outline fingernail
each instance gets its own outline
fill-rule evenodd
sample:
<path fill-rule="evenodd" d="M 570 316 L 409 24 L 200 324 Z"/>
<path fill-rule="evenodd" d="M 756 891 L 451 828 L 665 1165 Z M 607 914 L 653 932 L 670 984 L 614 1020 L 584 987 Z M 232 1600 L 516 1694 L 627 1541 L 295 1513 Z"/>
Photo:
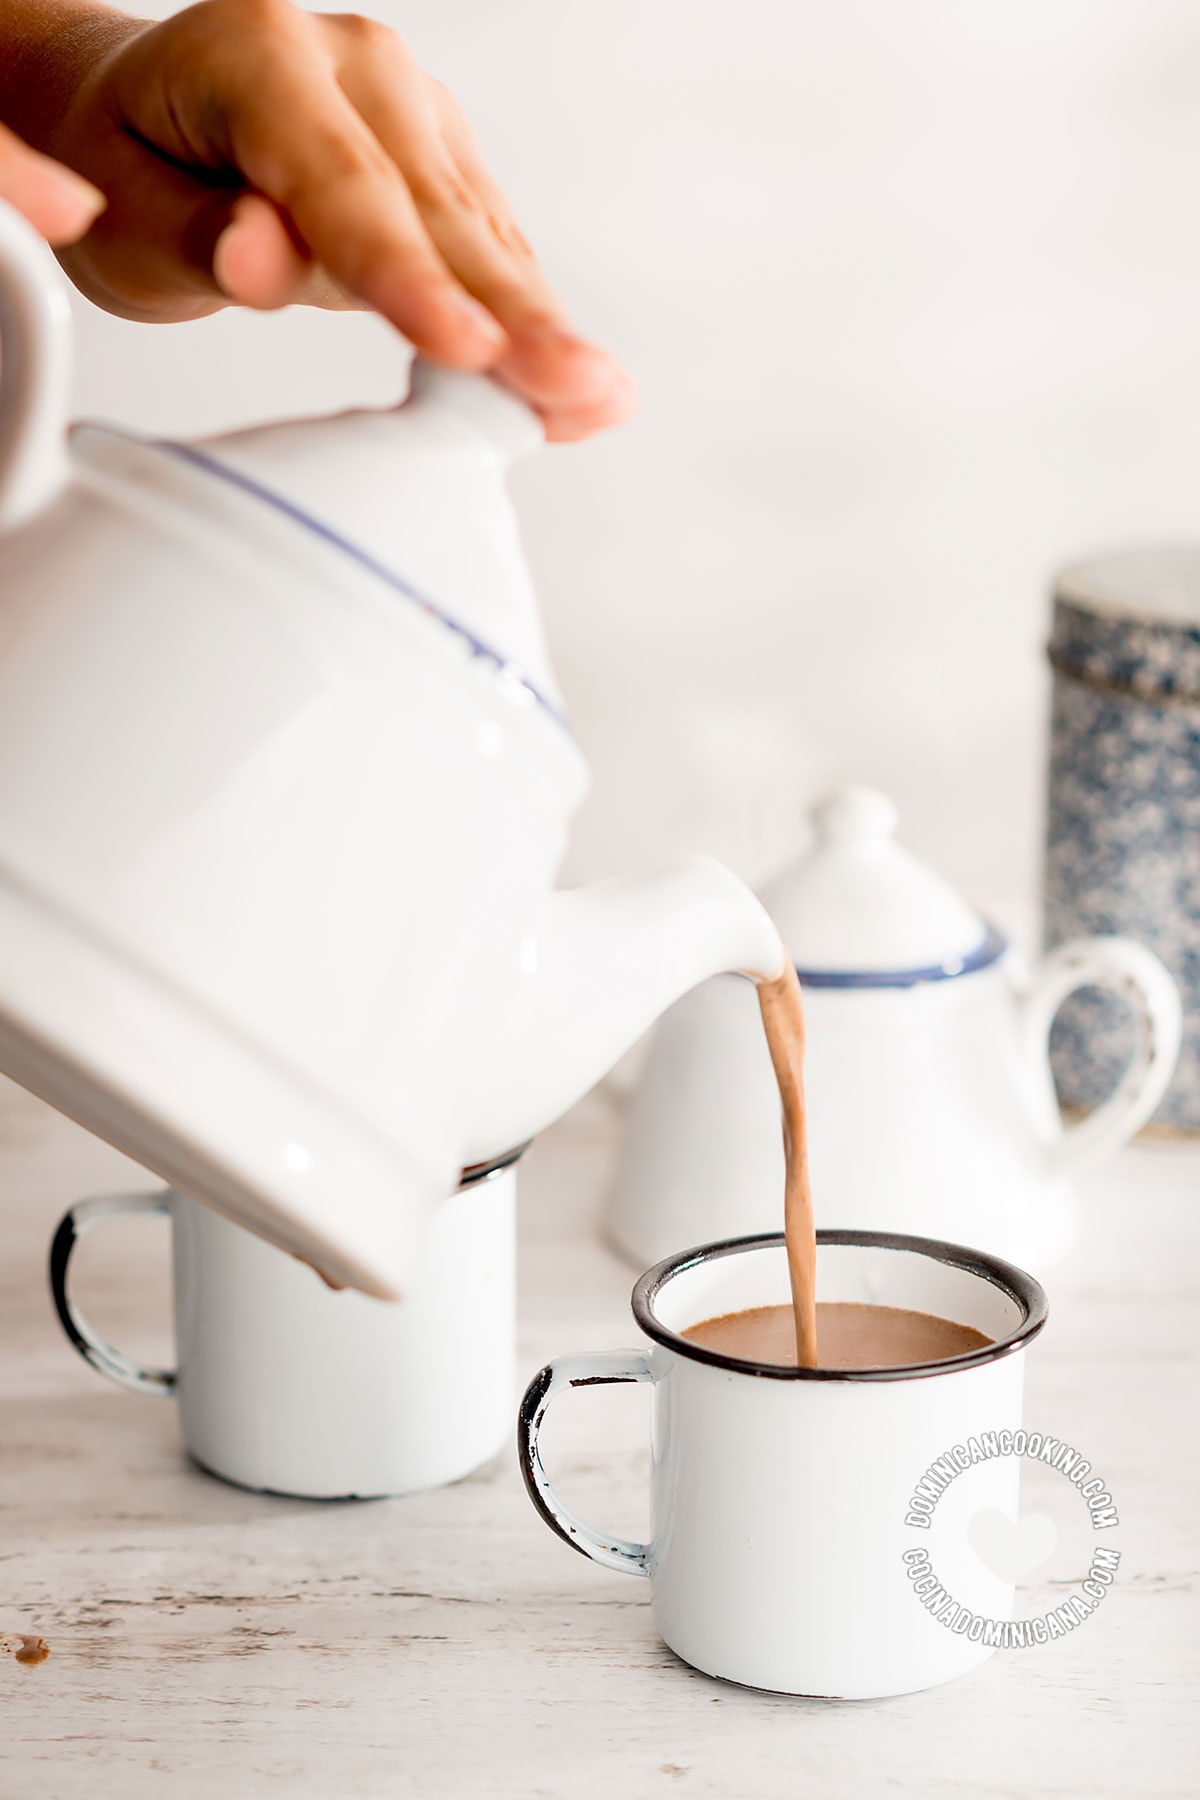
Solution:
<path fill-rule="evenodd" d="M 608 353 L 567 325 L 551 320 L 543 320 L 529 327 L 528 335 L 543 342 L 552 342 L 565 349 L 584 352 L 607 360 Z"/>
<path fill-rule="evenodd" d="M 74 201 L 87 208 L 93 219 L 108 205 L 106 196 L 88 180 L 65 166 L 45 157 L 44 162 L 63 192 L 69 194 Z"/>
<path fill-rule="evenodd" d="M 227 266 L 231 240 L 237 232 L 236 222 L 232 222 L 224 228 L 217 239 L 213 249 L 212 261 L 213 277 L 219 289 L 229 298 L 233 298 L 232 285 Z"/>
<path fill-rule="evenodd" d="M 615 377 L 608 399 L 614 422 L 623 422 L 632 416 L 637 411 L 640 399 L 637 383 L 631 375 L 618 365 L 614 365 L 615 369 Z"/>
<path fill-rule="evenodd" d="M 560 353 L 567 358 L 562 378 L 569 385 L 573 403 L 578 403 L 583 397 L 597 402 L 629 379 L 615 357 L 607 350 L 563 326 L 550 325 L 538 328 L 534 336 L 539 349 Z"/>
<path fill-rule="evenodd" d="M 489 345 L 496 350 L 502 350 L 508 343 L 507 335 L 492 315 L 483 305 L 461 289 L 453 289 L 448 296 L 448 305 L 469 323 L 476 335 L 486 339 Z"/>

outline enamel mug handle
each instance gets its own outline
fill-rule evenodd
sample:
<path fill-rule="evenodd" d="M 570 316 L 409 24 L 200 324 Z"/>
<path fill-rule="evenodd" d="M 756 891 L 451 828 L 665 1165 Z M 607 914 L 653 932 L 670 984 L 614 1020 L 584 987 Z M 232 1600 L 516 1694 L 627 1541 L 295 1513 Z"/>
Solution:
<path fill-rule="evenodd" d="M 134 1214 L 171 1215 L 172 1198 L 170 1189 L 149 1193 L 101 1196 L 81 1201 L 69 1209 L 60 1222 L 50 1247 L 49 1270 L 51 1291 L 60 1322 L 72 1345 L 87 1362 L 117 1383 L 136 1392 L 169 1396 L 176 1386 L 177 1372 L 141 1365 L 114 1348 L 98 1336 L 72 1300 L 68 1286 L 68 1269 L 78 1238 L 105 1219 Z"/>
<path fill-rule="evenodd" d="M 549 1527 L 574 1548 L 606 1567 L 641 1576 L 649 1575 L 649 1545 L 599 1534 L 583 1523 L 561 1502 L 545 1471 L 539 1449 L 540 1428 L 553 1395 L 562 1389 L 653 1380 L 648 1355 L 639 1349 L 615 1352 L 583 1354 L 560 1358 L 542 1368 L 529 1385 L 522 1399 L 518 1425 L 518 1451 L 524 1482 L 534 1505 Z"/>
<path fill-rule="evenodd" d="M 1182 1026 L 1181 1000 L 1175 982 L 1159 958 L 1143 946 L 1119 935 L 1073 939 L 1052 951 L 1039 966 L 1024 1004 L 1027 1052 L 1043 1065 L 1048 1053 L 1051 1025 L 1064 1000 L 1080 987 L 1095 986 L 1113 991 L 1128 1001 L 1139 1021 L 1136 1049 L 1114 1093 L 1078 1124 L 1066 1127 L 1060 1140 L 1048 1150 L 1052 1175 L 1068 1176 L 1118 1150 L 1149 1119 L 1169 1085 L 1179 1054 Z"/>
<path fill-rule="evenodd" d="M 65 281 L 47 244 L 19 213 L 0 200 L 0 530 L 19 525 L 42 509 L 66 484 L 68 469 L 66 430 L 71 376 L 71 321 Z"/>

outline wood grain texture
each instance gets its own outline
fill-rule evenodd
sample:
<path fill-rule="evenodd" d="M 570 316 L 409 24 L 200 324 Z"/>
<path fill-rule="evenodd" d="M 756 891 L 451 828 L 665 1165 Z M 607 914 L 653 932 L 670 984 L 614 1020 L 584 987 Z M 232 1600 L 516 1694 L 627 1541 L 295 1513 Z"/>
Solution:
<path fill-rule="evenodd" d="M 1074 1443 L 1108 1479 L 1121 1511 L 1122 1574 L 1095 1617 L 1068 1638 L 1040 1649 L 999 1654 L 979 1673 L 930 1694 L 879 1703 L 817 1703 L 759 1696 L 696 1675 L 660 1646 L 650 1624 L 645 1586 L 575 1557 L 544 1530 L 522 1493 L 514 1454 L 446 1491 L 397 1501 L 322 1504 L 254 1496 L 205 1477 L 183 1456 L 171 1404 L 113 1390 L 73 1355 L 54 1321 L 43 1274 L 46 1242 L 61 1209 L 84 1192 L 143 1185 L 128 1163 L 11 1088 L 0 1090 L 0 1635 L 44 1634 L 52 1655 L 38 1668 L 0 1656 L 0 1794 L 49 1800 L 280 1795 L 615 1800 L 681 1795 L 766 1800 L 805 1793 L 1007 1797 L 1193 1796 L 1196 1790 L 1196 1369 L 1200 1154 L 1179 1148 L 1133 1150 L 1092 1186 L 1089 1239 L 1068 1273 L 1051 1282 L 1052 1322 L 1030 1359 L 1026 1422 Z M 635 1342 L 627 1301 L 632 1273 L 598 1245 L 592 1232 L 617 1135 L 613 1120 L 595 1099 L 536 1145 L 523 1171 L 522 1379 L 553 1353 Z M 620 1390 L 576 1396 L 546 1426 L 547 1459 L 584 1517 L 635 1535 L 644 1527 L 645 1396 Z M 105 1330 L 140 1354 L 165 1354 L 165 1233 L 146 1223 L 80 1250 L 79 1289 Z M 1025 1502 L 1057 1517 L 1060 1551 L 1022 1598 L 1021 1611 L 1040 1611 L 1082 1572 L 1083 1551 L 1057 1477 L 1027 1483 Z"/>

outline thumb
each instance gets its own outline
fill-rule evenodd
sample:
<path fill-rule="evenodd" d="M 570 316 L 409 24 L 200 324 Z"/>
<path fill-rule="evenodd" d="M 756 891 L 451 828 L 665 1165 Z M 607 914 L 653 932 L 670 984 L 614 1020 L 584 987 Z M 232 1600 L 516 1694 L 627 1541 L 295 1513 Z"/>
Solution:
<path fill-rule="evenodd" d="M 79 175 L 31 148 L 4 127 L 0 125 L 0 196 L 22 214 L 52 245 L 69 245 L 84 235 L 107 203 L 102 193 Z"/>
<path fill-rule="evenodd" d="M 234 202 L 230 219 L 216 243 L 213 258 L 213 276 L 224 295 L 239 305 L 267 310 L 294 304 L 305 304 L 333 310 L 360 310 L 365 305 L 335 285 L 322 267 L 299 247 L 278 209 L 263 196 L 252 192 L 242 195 Z"/>

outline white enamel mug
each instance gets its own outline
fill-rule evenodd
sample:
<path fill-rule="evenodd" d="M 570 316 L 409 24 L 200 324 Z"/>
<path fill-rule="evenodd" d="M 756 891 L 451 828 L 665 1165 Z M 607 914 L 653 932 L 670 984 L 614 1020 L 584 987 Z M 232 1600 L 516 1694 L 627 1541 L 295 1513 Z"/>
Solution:
<path fill-rule="evenodd" d="M 978 1559 L 967 1539 L 971 1518 L 989 1508 L 1016 1519 L 1019 1460 L 999 1455 L 971 1467 L 940 1495 L 935 1531 L 905 1523 L 914 1489 L 932 1463 L 970 1438 L 1020 1426 L 1024 1348 L 1046 1322 L 1047 1300 L 1037 1281 L 998 1258 L 926 1238 L 842 1230 L 818 1233 L 818 1291 L 822 1299 L 903 1306 L 971 1325 L 993 1340 L 987 1347 L 944 1362 L 902 1368 L 833 1372 L 748 1363 L 696 1346 L 679 1333 L 706 1317 L 789 1300 L 783 1236 L 736 1239 L 676 1255 L 642 1275 L 633 1291 L 633 1312 L 649 1348 L 557 1358 L 533 1379 L 522 1402 L 518 1439 L 525 1485 L 545 1521 L 570 1544 L 602 1565 L 651 1578 L 653 1620 L 665 1644 L 700 1671 L 751 1687 L 792 1694 L 856 1699 L 919 1691 L 958 1677 L 992 1654 L 985 1641 L 949 1630 L 920 1603 L 904 1552 L 932 1548 L 938 1580 L 960 1605 L 986 1621 L 1012 1618 L 1013 1586 Z M 652 1385 L 650 1542 L 634 1543 L 593 1531 L 564 1505 L 545 1473 L 537 1440 L 550 1399 L 565 1388 L 644 1380 Z"/>
<path fill-rule="evenodd" d="M 464 1187 L 433 1208 L 409 1291 L 403 1301 L 388 1302 L 327 1288 L 312 1270 L 177 1191 L 95 1197 L 72 1206 L 59 1225 L 50 1255 L 51 1286 L 61 1322 L 75 1349 L 97 1369 L 136 1393 L 175 1397 L 187 1451 L 204 1470 L 251 1489 L 316 1498 L 369 1497 L 423 1490 L 457 1480 L 492 1458 L 511 1432 L 515 1347 L 515 1171 L 509 1167 Z M 176 1369 L 144 1368 L 100 1339 L 69 1294 L 68 1269 L 77 1238 L 106 1219 L 129 1213 L 167 1214 L 172 1222 Z"/>

